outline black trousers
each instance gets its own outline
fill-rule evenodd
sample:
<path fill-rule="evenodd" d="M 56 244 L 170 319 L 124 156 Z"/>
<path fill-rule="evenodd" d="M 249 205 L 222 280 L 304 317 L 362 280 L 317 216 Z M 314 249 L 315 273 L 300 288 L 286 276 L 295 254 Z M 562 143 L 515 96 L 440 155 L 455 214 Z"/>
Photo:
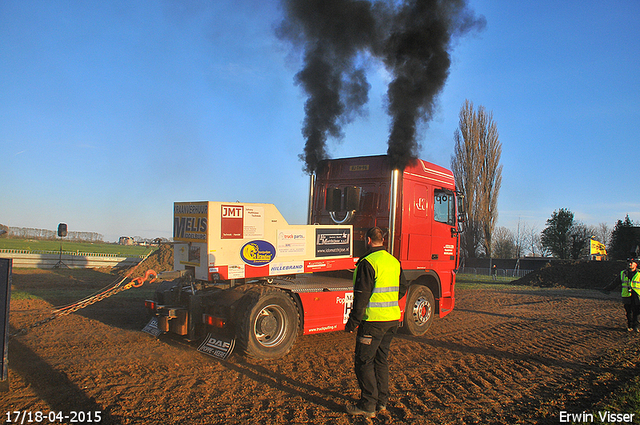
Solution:
<path fill-rule="evenodd" d="M 623 300 L 627 320 L 628 328 L 633 328 L 637 327 L 638 323 L 638 318 L 640 314 L 640 299 L 635 291 L 632 291 L 632 296 L 628 297 Z"/>
<path fill-rule="evenodd" d="M 389 322 L 372 322 L 362 321 L 358 328 L 355 351 L 355 372 L 361 392 L 361 398 L 357 406 L 366 411 L 374 411 L 377 405 L 386 405 L 389 398 L 389 391 L 388 387 L 389 381 L 388 356 L 392 340 L 397 331 L 399 323 L 395 321 Z"/>

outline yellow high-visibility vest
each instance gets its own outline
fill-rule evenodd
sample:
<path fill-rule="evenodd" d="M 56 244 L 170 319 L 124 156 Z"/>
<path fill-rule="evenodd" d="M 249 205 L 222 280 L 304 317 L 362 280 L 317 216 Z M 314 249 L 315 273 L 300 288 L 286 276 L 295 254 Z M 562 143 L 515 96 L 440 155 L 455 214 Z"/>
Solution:
<path fill-rule="evenodd" d="M 626 272 L 622 270 L 621 274 L 622 288 L 622 297 L 630 297 L 633 290 L 640 295 L 640 270 L 635 274 L 632 280 L 628 279 Z"/>
<path fill-rule="evenodd" d="M 401 267 L 399 261 L 384 249 L 374 252 L 364 257 L 362 261 L 367 261 L 373 268 L 375 272 L 375 282 L 373 292 L 370 298 L 362 320 L 373 321 L 392 321 L 400 319 L 400 309 L 398 304 L 399 290 L 399 283 Z M 357 266 L 354 275 L 354 285 L 357 274 Z"/>

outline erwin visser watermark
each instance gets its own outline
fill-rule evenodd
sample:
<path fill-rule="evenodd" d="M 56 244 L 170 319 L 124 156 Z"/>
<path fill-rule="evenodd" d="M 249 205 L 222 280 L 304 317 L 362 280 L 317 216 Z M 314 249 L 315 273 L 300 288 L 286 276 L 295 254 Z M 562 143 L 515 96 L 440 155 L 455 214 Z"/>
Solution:
<path fill-rule="evenodd" d="M 587 412 L 573 413 L 561 410 L 559 418 L 559 423 L 632 423 L 635 415 L 635 413 L 618 413 L 606 411 L 598 411 L 596 414 Z"/>

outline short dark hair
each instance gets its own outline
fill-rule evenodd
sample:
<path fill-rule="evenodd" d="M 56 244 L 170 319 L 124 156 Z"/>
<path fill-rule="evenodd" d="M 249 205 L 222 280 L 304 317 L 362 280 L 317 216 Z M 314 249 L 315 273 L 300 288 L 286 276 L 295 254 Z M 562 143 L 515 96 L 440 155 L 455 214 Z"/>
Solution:
<path fill-rule="evenodd" d="M 366 238 L 370 238 L 372 242 L 377 243 L 382 243 L 384 239 L 384 235 L 383 230 L 376 226 L 369 229 L 366 234 Z"/>

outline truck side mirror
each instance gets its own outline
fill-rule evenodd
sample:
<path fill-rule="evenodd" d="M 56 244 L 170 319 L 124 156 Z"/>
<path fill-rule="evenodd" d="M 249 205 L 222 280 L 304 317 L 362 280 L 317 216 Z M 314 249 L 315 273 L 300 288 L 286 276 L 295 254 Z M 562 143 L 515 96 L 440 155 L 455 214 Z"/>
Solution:
<path fill-rule="evenodd" d="M 458 222 L 464 223 L 466 219 L 466 215 L 464 209 L 464 204 L 463 199 L 464 201 L 464 195 L 462 195 L 459 191 L 456 195 L 457 202 Z"/>
<path fill-rule="evenodd" d="M 327 188 L 325 203 L 326 210 L 332 212 L 337 212 L 341 210 L 342 193 L 339 188 Z"/>
<path fill-rule="evenodd" d="M 345 210 L 350 211 L 354 211 L 359 209 L 361 197 L 361 187 L 350 186 L 345 188 Z"/>

